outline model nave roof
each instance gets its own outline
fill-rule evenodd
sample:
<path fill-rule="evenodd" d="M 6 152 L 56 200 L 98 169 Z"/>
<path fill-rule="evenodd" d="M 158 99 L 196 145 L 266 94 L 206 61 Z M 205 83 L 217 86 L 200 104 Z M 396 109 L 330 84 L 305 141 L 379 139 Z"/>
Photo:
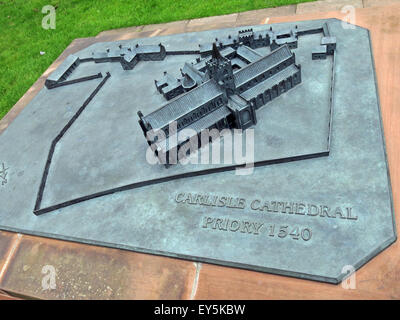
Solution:
<path fill-rule="evenodd" d="M 271 52 L 270 54 L 263 57 L 262 58 L 251 63 L 250 64 L 234 73 L 234 77 L 236 86 L 238 87 L 262 73 L 269 69 L 275 65 L 292 56 L 292 53 L 287 45 L 284 45 Z"/>
<path fill-rule="evenodd" d="M 143 118 L 149 123 L 153 129 L 158 129 L 168 125 L 171 121 L 176 120 L 188 113 L 203 105 L 207 102 L 219 96 L 223 96 L 223 92 L 212 78 L 196 88 L 173 99 L 162 106 L 158 109 Z"/>
<path fill-rule="evenodd" d="M 241 94 L 242 97 L 249 101 L 253 98 L 257 97 L 259 94 L 263 94 L 267 89 L 271 89 L 274 85 L 277 85 L 282 81 L 297 73 L 300 69 L 295 65 L 293 64 L 286 68 L 280 72 L 265 80 L 259 83 L 258 84 L 242 93 Z"/>

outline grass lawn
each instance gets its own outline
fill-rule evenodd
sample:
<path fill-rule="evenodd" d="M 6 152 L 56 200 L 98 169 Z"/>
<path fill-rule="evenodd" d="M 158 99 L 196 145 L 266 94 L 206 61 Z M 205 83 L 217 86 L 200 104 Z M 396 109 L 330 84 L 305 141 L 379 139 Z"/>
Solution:
<path fill-rule="evenodd" d="M 273 7 L 310 1 L 311 0 L 178 0 L 54 0 L 0 0 L 0 119 L 7 113 L 18 100 L 62 52 L 74 38 L 96 36 L 100 31 L 131 26 L 159 23 L 238 12 L 269 7 Z M 56 9 L 56 29 L 46 30 L 42 28 L 42 20 L 45 15 L 41 12 L 44 5 L 53 5 Z M 40 55 L 40 51 L 44 51 L 45 55 Z"/>

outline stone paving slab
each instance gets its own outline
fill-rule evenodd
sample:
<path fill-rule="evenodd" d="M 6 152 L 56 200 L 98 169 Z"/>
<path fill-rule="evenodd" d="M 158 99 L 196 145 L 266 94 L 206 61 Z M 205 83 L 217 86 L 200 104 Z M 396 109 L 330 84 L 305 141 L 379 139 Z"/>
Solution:
<path fill-rule="evenodd" d="M 320 1 L 301 3 L 297 5 L 296 14 L 304 14 L 314 12 L 334 11 L 338 10 L 340 11 L 345 5 L 350 5 L 356 8 L 363 8 L 363 0 L 324 0 Z"/>
<path fill-rule="evenodd" d="M 134 26 L 132 27 L 122 28 L 109 30 L 100 32 L 96 37 L 96 38 L 100 37 L 111 36 L 115 36 L 115 35 L 119 36 L 122 34 L 129 34 L 142 31 L 145 26 Z"/>
<path fill-rule="evenodd" d="M 157 24 L 145 25 L 141 31 L 149 31 L 164 30 L 168 30 L 169 32 L 176 33 L 181 33 L 185 32 L 187 24 L 189 23 L 189 20 L 180 20 L 182 21 L 178 21 L 167 23 Z"/>
<path fill-rule="evenodd" d="M 396 4 L 400 4 L 400 0 L 363 0 L 363 4 L 364 8 L 371 7 L 384 6 Z"/>
<path fill-rule="evenodd" d="M 19 298 L 8 295 L 6 292 L 0 290 L 0 300 L 22 300 L 20 299 Z"/>
<path fill-rule="evenodd" d="M 260 24 L 266 24 L 268 17 L 283 16 L 288 16 L 296 14 L 296 5 L 290 5 L 288 6 L 284 6 L 280 7 L 263 9 L 243 12 L 239 13 L 236 22 L 236 26 L 240 26 Z"/>
<path fill-rule="evenodd" d="M 190 20 L 188 24 L 187 23 L 187 27 L 186 31 L 189 32 L 209 30 L 213 29 L 222 28 L 228 28 L 234 26 L 235 26 L 236 20 L 238 16 L 237 12 L 236 14 L 231 14 L 227 15 L 217 16 L 202 18 Z"/>
<path fill-rule="evenodd" d="M 189 299 L 196 273 L 196 264 L 186 261 L 143 254 L 125 251 L 85 245 L 29 236 L 24 235 L 9 266 L 8 271 L 1 280 L 0 285 L 2 289 L 16 295 L 21 295 L 44 299 Z M 43 278 L 51 272 L 52 267 L 55 272 L 55 288 L 43 289 Z M 45 284 L 49 285 L 49 280 L 44 280 Z"/>
<path fill-rule="evenodd" d="M 12 257 L 12 250 L 15 245 L 17 234 L 11 232 L 1 231 L 0 232 L 0 280 L 6 272 L 10 258 Z"/>
<path fill-rule="evenodd" d="M 363 283 L 357 282 L 358 287 L 357 290 L 349 290 L 343 289 L 341 285 L 335 286 L 318 282 L 313 282 L 297 279 L 272 275 L 267 275 L 255 272 L 244 270 L 239 270 L 207 264 L 203 264 L 198 281 L 198 286 L 196 292 L 195 299 L 199 300 L 208 299 L 212 300 L 223 299 L 237 299 L 250 300 L 257 299 L 276 300 L 280 299 L 287 300 L 299 300 L 306 299 L 310 300 L 331 299 L 390 299 L 390 292 L 387 281 L 381 282 L 385 286 L 381 289 L 377 291 L 374 287 L 379 283 Z M 361 282 L 365 277 L 361 278 L 360 273 L 364 273 L 362 268 L 357 274 Z"/>

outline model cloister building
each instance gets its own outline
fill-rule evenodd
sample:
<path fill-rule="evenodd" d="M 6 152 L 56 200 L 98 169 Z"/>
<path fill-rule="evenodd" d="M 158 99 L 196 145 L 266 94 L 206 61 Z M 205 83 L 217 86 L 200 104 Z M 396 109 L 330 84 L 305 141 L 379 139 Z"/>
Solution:
<path fill-rule="evenodd" d="M 177 132 L 185 128 L 189 128 L 196 132 L 199 142 L 197 146 L 201 147 L 200 135 L 202 130 L 215 128 L 221 130 L 227 128 L 245 129 L 257 123 L 256 110 L 283 93 L 289 90 L 301 82 L 301 66 L 295 64 L 295 56 L 287 45 L 280 46 L 269 54 L 258 59 L 235 71 L 232 66 L 232 61 L 220 53 L 215 43 L 212 50 L 212 58 L 206 61 L 206 70 L 207 80 L 193 89 L 172 99 L 155 111 L 145 116 L 139 111 L 139 123 L 149 143 L 156 155 L 168 165 L 169 153 L 179 151 L 179 148 L 190 138 L 186 136 L 185 141 L 178 141 L 174 144 L 158 139 L 149 139 L 148 131 L 156 132 L 163 129 L 166 139 L 175 132 L 170 132 L 169 124 L 175 120 Z"/>

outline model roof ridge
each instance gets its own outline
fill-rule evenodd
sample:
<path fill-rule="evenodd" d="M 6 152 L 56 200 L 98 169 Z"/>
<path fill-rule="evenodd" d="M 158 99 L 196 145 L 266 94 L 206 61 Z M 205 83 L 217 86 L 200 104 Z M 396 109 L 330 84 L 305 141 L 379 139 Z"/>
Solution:
<path fill-rule="evenodd" d="M 247 65 L 243 68 L 242 68 L 235 72 L 235 74 L 237 74 L 244 70 L 248 69 L 249 68 L 263 60 L 267 60 L 274 56 L 276 54 L 280 52 L 288 54 L 287 55 L 287 57 L 289 57 L 293 54 L 287 44 L 283 44 L 285 45 L 280 46 L 268 54 L 264 56 L 261 56 L 259 59 L 252 62 Z M 272 67 L 280 63 L 280 61 L 278 62 L 276 62 L 270 65 Z"/>
<path fill-rule="evenodd" d="M 270 69 L 275 66 L 279 64 L 285 58 L 288 58 L 293 55 L 288 45 L 286 44 L 285 44 L 272 51 L 267 55 L 266 56 L 262 56 L 261 58 L 250 63 L 244 67 L 235 72 L 234 73 L 235 81 L 237 86 L 247 82 L 239 78 L 243 75 L 246 75 L 247 78 L 246 72 L 247 72 L 256 66 L 262 61 L 266 60 L 272 60 L 277 57 L 275 56 L 281 52 L 283 56 L 280 60 L 276 61 L 270 61 L 271 63 L 272 64 L 268 64 L 268 69 Z M 257 74 L 250 76 L 252 77 L 256 76 L 265 72 L 265 69 L 260 71 L 259 70 Z M 238 83 L 236 82 L 241 81 L 243 82 Z M 284 54 L 288 55 L 285 57 Z"/>
<path fill-rule="evenodd" d="M 294 75 L 299 69 L 299 67 L 294 64 L 292 64 L 283 70 L 275 74 L 252 87 L 245 91 L 241 93 L 240 94 L 239 96 L 248 101 L 262 93 L 266 91 L 266 89 L 271 89 L 273 85 L 278 85 L 281 81 L 287 79 L 290 75 Z"/>
<path fill-rule="evenodd" d="M 180 108 L 168 109 L 164 107 L 169 106 L 175 107 L 174 106 L 183 100 L 187 99 L 189 97 L 198 95 L 200 90 L 206 90 L 212 88 L 215 93 L 211 92 L 202 100 L 211 100 L 218 96 L 223 94 L 222 90 L 219 86 L 214 79 L 209 79 L 202 84 L 192 90 L 186 92 L 168 101 L 159 107 L 159 108 L 145 116 L 143 118 L 151 124 L 155 122 L 158 127 L 152 127 L 152 129 L 160 129 L 171 122 L 171 120 L 161 125 L 160 124 L 168 112 L 173 117 L 175 121 L 179 119 L 187 114 L 191 112 L 203 104 L 202 102 L 196 103 L 197 104 L 192 103 L 186 110 Z"/>

